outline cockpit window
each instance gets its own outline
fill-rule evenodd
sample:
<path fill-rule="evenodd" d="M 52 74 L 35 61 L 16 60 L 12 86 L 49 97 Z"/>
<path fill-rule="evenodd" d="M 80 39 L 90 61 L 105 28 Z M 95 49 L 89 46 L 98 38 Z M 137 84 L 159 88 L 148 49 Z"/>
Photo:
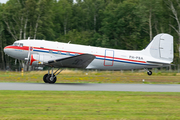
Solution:
<path fill-rule="evenodd" d="M 18 43 L 16 42 L 12 45 L 14 46 L 18 46 L 23 47 L 23 43 Z"/>
<path fill-rule="evenodd" d="M 23 43 L 20 43 L 20 47 L 23 47 Z"/>
<path fill-rule="evenodd" d="M 19 46 L 19 43 L 14 43 L 13 46 Z"/>

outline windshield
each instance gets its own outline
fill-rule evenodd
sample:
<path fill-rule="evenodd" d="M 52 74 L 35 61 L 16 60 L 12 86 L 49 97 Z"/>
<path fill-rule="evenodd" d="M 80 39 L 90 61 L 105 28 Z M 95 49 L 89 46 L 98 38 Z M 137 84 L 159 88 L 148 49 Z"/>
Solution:
<path fill-rule="evenodd" d="M 23 43 L 20 43 L 16 42 L 12 45 L 15 46 L 23 47 Z"/>
<path fill-rule="evenodd" d="M 19 43 L 14 43 L 13 46 L 19 46 Z"/>

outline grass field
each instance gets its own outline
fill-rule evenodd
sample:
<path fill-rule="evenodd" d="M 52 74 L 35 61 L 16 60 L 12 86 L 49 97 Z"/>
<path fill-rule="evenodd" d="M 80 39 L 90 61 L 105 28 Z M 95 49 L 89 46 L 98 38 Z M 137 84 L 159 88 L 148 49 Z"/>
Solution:
<path fill-rule="evenodd" d="M 164 93 L 142 92 L 114 92 L 96 91 L 92 92 L 88 91 L 0 91 L 0 120 L 64 120 L 176 120 L 180 119 L 180 93 Z M 155 72 L 152 76 L 148 76 L 144 71 L 140 72 L 138 71 L 134 72 L 110 71 L 91 71 L 69 70 L 64 70 L 58 77 L 58 83 L 135 83 L 158 84 L 180 84 L 180 74 L 172 72 Z M 24 72 L 23 74 L 20 72 L 0 72 L 0 82 L 16 82 L 43 83 L 42 76 L 48 72 L 46 71 L 33 71 L 31 72 Z M 144 78 L 145 82 L 141 82 Z"/>
<path fill-rule="evenodd" d="M 143 83 L 142 80 L 144 79 L 145 81 L 144 83 L 151 84 L 180 84 L 180 73 L 170 72 L 161 72 L 159 71 L 155 73 L 156 72 L 152 71 L 154 72 L 152 76 L 148 76 L 145 71 L 139 72 L 140 71 L 135 72 L 127 71 L 129 72 L 115 71 L 90 71 L 72 70 L 63 70 L 61 74 L 57 76 L 57 83 L 102 83 Z M 25 82 L 42 83 L 43 81 L 42 79 L 45 73 L 46 75 L 47 71 L 33 71 L 31 72 L 25 72 L 24 71 L 23 76 L 21 72 L 0 72 L 0 82 Z"/>
<path fill-rule="evenodd" d="M 0 91 L 0 120 L 32 120 L 37 119 L 41 120 L 45 119 L 52 120 L 68 120 L 70 119 L 77 120 L 125 120 L 129 119 L 134 120 L 175 120 L 180 119 L 180 93 L 161 93 L 139 92 L 105 92 L 73 91 Z"/>

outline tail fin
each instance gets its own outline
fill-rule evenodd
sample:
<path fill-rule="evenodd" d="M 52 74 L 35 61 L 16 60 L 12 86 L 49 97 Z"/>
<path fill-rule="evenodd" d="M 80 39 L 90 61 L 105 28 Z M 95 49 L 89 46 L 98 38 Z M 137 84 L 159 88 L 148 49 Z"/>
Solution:
<path fill-rule="evenodd" d="M 162 33 L 157 35 L 156 35 L 147 47 L 145 48 L 145 52 L 151 55 L 152 57 L 160 59 L 167 60 L 167 61 L 172 62 L 174 57 L 174 51 L 173 40 L 173 36 L 172 36 L 168 34 Z"/>

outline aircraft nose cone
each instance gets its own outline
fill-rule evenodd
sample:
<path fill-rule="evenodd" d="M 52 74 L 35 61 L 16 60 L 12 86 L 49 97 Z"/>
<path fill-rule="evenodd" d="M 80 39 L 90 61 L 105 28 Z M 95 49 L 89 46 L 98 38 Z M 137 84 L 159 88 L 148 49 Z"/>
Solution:
<path fill-rule="evenodd" d="M 7 46 L 4 48 L 4 52 L 8 55 L 10 54 L 10 51 L 9 46 Z"/>

